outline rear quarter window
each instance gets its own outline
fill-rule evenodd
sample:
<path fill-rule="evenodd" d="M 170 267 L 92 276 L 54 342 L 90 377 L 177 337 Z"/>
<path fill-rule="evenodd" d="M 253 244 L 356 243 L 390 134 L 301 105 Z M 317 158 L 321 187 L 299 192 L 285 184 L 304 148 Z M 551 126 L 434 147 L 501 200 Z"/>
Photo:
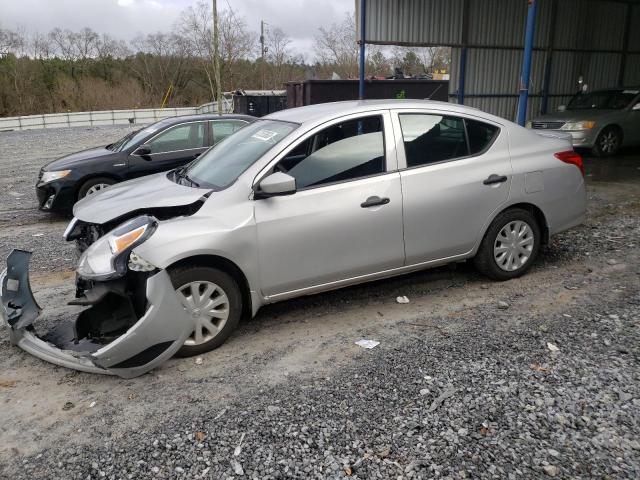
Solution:
<path fill-rule="evenodd" d="M 469 150 L 471 155 L 478 154 L 488 149 L 495 139 L 499 131 L 498 127 L 474 120 L 466 119 L 465 120 L 469 144 Z"/>

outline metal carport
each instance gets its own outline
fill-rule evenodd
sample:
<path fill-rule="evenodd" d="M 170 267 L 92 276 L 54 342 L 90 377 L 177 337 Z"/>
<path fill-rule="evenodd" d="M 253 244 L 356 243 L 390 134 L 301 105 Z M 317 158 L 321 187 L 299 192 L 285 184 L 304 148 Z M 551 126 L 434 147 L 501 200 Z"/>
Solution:
<path fill-rule="evenodd" d="M 578 91 L 578 80 L 581 76 L 590 90 L 604 87 L 640 85 L 640 0 L 356 0 L 358 38 L 370 44 L 414 46 L 451 46 L 452 52 L 450 99 L 511 119 L 516 119 L 523 67 L 527 18 L 534 20 L 530 76 L 526 117 L 554 110 Z"/>

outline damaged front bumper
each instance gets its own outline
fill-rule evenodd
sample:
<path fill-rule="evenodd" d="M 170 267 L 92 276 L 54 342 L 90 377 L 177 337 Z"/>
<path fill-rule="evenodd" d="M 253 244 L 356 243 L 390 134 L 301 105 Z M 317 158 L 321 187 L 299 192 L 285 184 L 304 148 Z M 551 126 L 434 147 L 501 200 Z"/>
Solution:
<path fill-rule="evenodd" d="M 0 315 L 9 328 L 11 343 L 39 358 L 60 366 L 90 373 L 110 374 L 128 378 L 139 376 L 159 365 L 174 355 L 193 331 L 193 323 L 179 302 L 166 270 L 154 271 L 146 280 L 146 306 L 143 314 L 138 318 L 133 315 L 133 310 L 121 312 L 115 322 L 129 315 L 129 326 L 122 328 L 123 332 L 104 343 L 96 343 L 90 338 L 96 322 L 91 316 L 102 318 L 106 315 L 118 315 L 117 308 L 113 308 L 114 292 L 105 287 L 87 291 L 83 302 L 76 301 L 71 303 L 91 306 L 81 312 L 73 328 L 73 335 L 70 331 L 48 332 L 46 336 L 38 336 L 34 323 L 42 310 L 33 297 L 29 281 L 28 266 L 31 252 L 14 249 L 7 259 L 7 268 L 0 276 L 2 289 Z"/>

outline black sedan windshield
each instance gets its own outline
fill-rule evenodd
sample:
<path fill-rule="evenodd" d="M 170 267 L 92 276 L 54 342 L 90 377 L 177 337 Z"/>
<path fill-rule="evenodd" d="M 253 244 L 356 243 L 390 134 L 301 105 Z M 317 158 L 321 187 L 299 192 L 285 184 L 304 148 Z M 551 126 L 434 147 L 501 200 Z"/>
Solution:
<path fill-rule="evenodd" d="M 269 120 L 259 120 L 243 128 L 219 143 L 204 154 L 191 164 L 183 174 L 188 179 L 199 186 L 217 189 L 223 189 L 230 185 L 250 166 L 275 145 L 300 125 L 288 122 Z"/>
<path fill-rule="evenodd" d="M 638 91 L 624 90 L 612 90 L 610 91 L 600 91 L 584 94 L 578 94 L 572 99 L 567 107 L 568 110 L 605 109 L 619 110 L 628 106 L 638 93 Z"/>
<path fill-rule="evenodd" d="M 146 137 L 162 128 L 166 124 L 160 121 L 138 130 L 131 132 L 119 140 L 108 146 L 108 149 L 115 152 L 119 152 L 135 146 L 139 143 Z"/>

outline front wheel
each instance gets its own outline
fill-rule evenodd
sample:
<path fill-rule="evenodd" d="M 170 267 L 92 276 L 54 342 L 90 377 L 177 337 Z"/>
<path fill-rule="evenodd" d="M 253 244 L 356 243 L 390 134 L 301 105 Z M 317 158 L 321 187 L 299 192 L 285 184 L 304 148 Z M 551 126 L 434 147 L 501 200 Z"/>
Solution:
<path fill-rule="evenodd" d="M 535 218 L 530 212 L 520 209 L 512 209 L 499 214 L 491 224 L 487 231 L 474 260 L 477 269 L 482 273 L 492 279 L 503 281 L 521 276 L 530 268 L 538 254 L 540 246 L 540 227 Z"/>
<path fill-rule="evenodd" d="M 611 156 L 616 154 L 622 145 L 622 133 L 619 128 L 612 126 L 604 128 L 598 135 L 596 139 L 595 144 L 592 150 L 593 154 L 598 157 Z"/>
<path fill-rule="evenodd" d="M 101 191 L 107 188 L 115 183 L 114 179 L 103 177 L 96 177 L 88 180 L 84 182 L 78 191 L 78 200 L 83 199 L 84 197 L 92 195 Z"/>
<path fill-rule="evenodd" d="M 225 272 L 214 268 L 206 267 L 180 267 L 169 271 L 170 277 L 176 293 L 193 324 L 194 330 L 177 353 L 178 356 L 191 356 L 201 354 L 217 348 L 225 342 L 238 325 L 242 311 L 242 298 L 240 290 L 235 279 Z"/>

